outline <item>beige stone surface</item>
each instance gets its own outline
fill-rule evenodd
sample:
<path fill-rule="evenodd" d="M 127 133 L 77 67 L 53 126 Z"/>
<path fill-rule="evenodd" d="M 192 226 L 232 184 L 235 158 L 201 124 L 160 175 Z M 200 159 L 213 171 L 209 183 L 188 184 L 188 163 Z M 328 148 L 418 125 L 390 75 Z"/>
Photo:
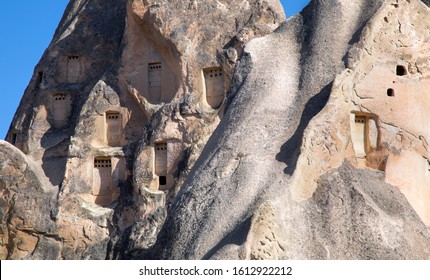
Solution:
<path fill-rule="evenodd" d="M 217 149 L 205 149 L 182 189 L 181 198 L 176 200 L 157 243 L 152 250 L 142 252 L 142 257 L 169 258 L 237 258 L 248 244 L 243 241 L 243 231 L 250 236 L 259 232 L 259 226 L 248 226 L 246 218 L 258 219 L 261 202 L 269 197 L 284 233 L 280 258 L 314 258 L 329 259 L 380 258 L 384 259 L 425 258 L 429 257 L 428 211 L 423 205 L 428 203 L 428 186 L 426 164 L 428 160 L 428 130 L 425 124 L 428 117 L 428 100 L 424 91 L 427 75 L 426 51 L 429 38 L 427 22 L 429 8 L 420 1 L 314 1 L 299 15 L 292 18 L 273 34 L 252 41 L 246 45 L 247 58 L 239 74 L 243 79 L 235 89 L 235 98 L 215 133 L 208 142 Z M 275 247 L 268 251 L 260 250 L 267 257 L 278 252 Z M 413 185 L 414 191 L 405 191 L 404 181 Z M 403 164 L 409 167 L 397 172 Z M 413 228 L 420 228 L 415 235 Z"/>
<path fill-rule="evenodd" d="M 299 14 L 286 20 L 279 0 L 220 1 L 132 0 L 106 0 L 102 1 L 71 1 L 51 43 L 37 66 L 7 135 L 8 143 L 0 140 L 0 259 L 7 259 L 277 259 L 430 259 L 430 129 L 428 125 L 430 108 L 429 87 L 430 8 L 419 0 L 314 0 Z"/>
<path fill-rule="evenodd" d="M 53 248 L 57 248 L 58 244 L 55 240 L 51 238 L 56 232 L 56 225 L 50 218 L 50 209 L 54 204 L 58 191 L 49 184 L 49 182 L 40 166 L 11 144 L 4 141 L 0 141 L 0 189 L 1 201 L 0 206 L 1 210 L 0 239 L 0 259 L 22 259 L 41 258 L 37 248 L 49 243 Z M 56 258 L 56 250 L 54 249 L 50 252 L 45 255 L 47 259 Z"/>
<path fill-rule="evenodd" d="M 153 216 L 154 222 L 147 223 L 147 233 L 136 228 L 133 234 L 151 235 L 151 240 L 156 238 L 154 227 L 161 227 L 166 209 L 174 199 L 191 168 L 222 117 L 234 68 L 246 42 L 253 38 L 267 34 L 275 30 L 286 17 L 278 0 L 263 1 L 190 3 L 186 1 L 163 1 L 110 0 L 106 1 L 71 1 L 53 39 L 36 69 L 6 138 L 43 169 L 45 188 L 53 188 L 59 193 L 50 209 L 43 213 L 57 228 L 52 235 L 61 242 L 58 258 L 73 259 L 93 258 L 98 259 L 115 254 L 113 249 L 108 253 L 108 242 L 121 244 L 132 226 Z M 204 68 L 217 70 L 217 80 L 205 82 Z M 13 255 L 7 252 L 15 249 L 2 247 L 3 258 L 28 258 L 28 255 Z M 38 249 L 30 248 L 34 242 L 27 238 L 23 246 L 29 255 Z M 166 143 L 165 154 L 160 158 L 155 150 L 159 143 Z M 5 174 L 9 173 L 10 164 L 5 160 Z M 6 234 L 4 244 L 13 243 Z M 147 246 L 147 241 L 132 243 Z"/>
<path fill-rule="evenodd" d="M 259 208 L 257 212 L 254 215 L 251 224 L 250 232 L 247 238 L 246 245 L 248 251 L 245 259 L 258 260 L 277 260 L 281 259 L 284 252 L 287 248 L 282 243 L 285 238 L 282 230 L 280 227 L 280 223 L 276 216 L 276 212 L 270 202 L 264 202 Z"/>
<path fill-rule="evenodd" d="M 424 51 L 430 42 L 430 34 L 424 23 L 426 16 L 430 15 L 427 7 L 417 1 L 402 1 L 397 6 L 386 2 L 365 28 L 361 39 L 352 50 L 355 56 L 352 68 L 347 70 L 336 78 L 329 102 L 322 112 L 313 120 L 305 133 L 303 151 L 299 163 L 304 171 L 295 174 L 295 190 L 301 190 L 298 199 L 310 197 L 319 175 L 339 166 L 344 159 L 348 159 L 360 168 L 370 168 L 385 171 L 387 182 L 400 188 L 424 222 L 430 226 L 428 216 L 429 210 L 423 206 L 429 204 L 430 184 L 425 166 L 430 156 L 428 149 L 429 130 L 425 124 L 429 117 L 430 99 L 426 98 L 428 64 L 423 63 L 426 55 Z M 327 132 L 341 134 L 341 137 L 325 137 L 319 133 L 324 125 Z M 394 97 L 387 94 L 388 89 L 393 89 Z"/>

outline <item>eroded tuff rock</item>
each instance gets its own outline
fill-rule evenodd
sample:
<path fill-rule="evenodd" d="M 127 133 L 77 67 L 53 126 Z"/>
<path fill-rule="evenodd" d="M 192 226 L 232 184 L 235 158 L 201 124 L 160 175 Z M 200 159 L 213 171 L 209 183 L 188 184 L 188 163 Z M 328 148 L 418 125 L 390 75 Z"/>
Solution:
<path fill-rule="evenodd" d="M 286 21 L 279 1 L 106 1 L 71 1 L 48 50 L 36 68 L 34 77 L 25 93 L 7 137 L 20 151 L 5 142 L 0 145 L 0 152 L 15 160 L 1 162 L 0 185 L 5 195 L 2 217 L 2 258 L 128 259 L 133 258 L 185 259 L 430 259 L 430 157 L 428 149 L 430 131 L 427 125 L 430 105 L 426 90 L 430 65 L 426 54 L 430 41 L 429 8 L 419 0 L 395 0 L 313 1 L 299 14 Z M 44 204 L 35 209 L 37 218 L 27 218 L 25 209 L 32 209 L 32 200 L 22 199 L 32 192 Z M 26 222 L 11 223 L 15 218 Z"/>
<path fill-rule="evenodd" d="M 51 218 L 56 213 L 51 213 L 55 207 L 58 190 L 50 185 L 39 166 L 14 146 L 4 141 L 0 141 L 0 183 L 1 201 L 0 205 L 1 221 L 0 230 L 1 234 L 0 247 L 0 258 L 4 259 L 8 258 L 13 259 L 56 259 L 60 256 L 61 244 L 55 237 L 57 231 L 57 227 L 55 223 Z"/>
<path fill-rule="evenodd" d="M 280 255 L 278 249 L 271 255 L 280 258 L 428 258 L 429 247 L 427 209 L 429 198 L 429 155 L 424 143 L 429 137 L 423 118 L 428 117 L 425 93 L 412 97 L 425 82 L 426 69 L 420 74 L 417 69 L 424 69 L 428 60 L 412 52 L 427 47 L 429 40 L 426 19 L 430 9 L 419 1 L 312 1 L 302 13 L 290 19 L 272 34 L 252 41 L 246 45 L 244 56 L 236 72 L 238 76 L 246 76 L 245 81 L 233 90 L 236 94 L 223 119 L 211 138 L 176 199 L 154 248 L 140 253 L 145 258 L 238 258 L 248 245 L 244 232 L 250 237 L 256 234 L 246 221 L 268 200 L 273 204 L 275 216 L 285 235 L 278 243 L 283 245 Z M 353 175 L 345 182 L 324 178 L 343 165 L 354 165 Z M 329 194 L 339 188 L 348 188 L 338 198 L 345 202 L 335 208 L 320 197 L 319 187 Z M 414 224 L 407 229 L 403 221 L 378 204 L 398 203 L 399 210 Z M 373 198 L 367 192 L 371 186 L 378 189 L 378 198 Z M 409 201 L 398 191 L 394 192 L 386 185 L 385 181 L 401 190 Z M 387 234 L 390 223 L 397 232 L 396 237 Z M 347 196 L 356 192 L 361 198 L 353 202 Z M 412 111 L 422 121 L 405 117 Z M 337 214 L 350 222 L 338 224 Z M 409 166 L 403 170 L 405 177 L 398 172 L 399 166 Z M 379 172 L 380 176 L 374 179 L 371 172 Z M 339 239 L 330 237 L 332 233 L 339 233 Z M 378 76 L 382 68 L 385 76 Z M 418 234 L 405 233 L 417 230 Z M 396 90 L 393 97 L 390 88 Z M 414 100 L 420 103 L 417 109 Z M 409 133 L 413 126 L 415 133 Z"/>
<path fill-rule="evenodd" d="M 234 68 L 243 51 L 244 46 L 250 39 L 270 33 L 286 19 L 279 1 L 211 1 L 204 3 L 197 1 L 136 1 L 91 0 L 70 2 L 51 44 L 36 67 L 34 76 L 24 95 L 6 139 L 20 149 L 43 170 L 40 175 L 45 178 L 46 188 L 54 188 L 58 193 L 53 203 L 41 212 L 57 227 L 50 234 L 60 242 L 60 252 L 57 257 L 68 259 L 92 258 L 97 259 L 120 257 L 138 249 L 147 249 L 153 245 L 168 208 L 211 134 L 218 124 L 223 115 Z M 15 250 L 11 240 L 8 251 Z"/>

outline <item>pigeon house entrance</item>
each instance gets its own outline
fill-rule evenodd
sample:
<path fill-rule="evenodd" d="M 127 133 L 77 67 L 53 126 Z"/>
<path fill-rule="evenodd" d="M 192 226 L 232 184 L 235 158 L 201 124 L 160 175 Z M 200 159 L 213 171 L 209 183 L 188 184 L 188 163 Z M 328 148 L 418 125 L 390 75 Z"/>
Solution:
<path fill-rule="evenodd" d="M 35 85 L 35 89 L 39 89 L 40 87 L 41 82 L 42 84 L 43 78 L 43 71 L 39 71 L 36 79 Z"/>
<path fill-rule="evenodd" d="M 168 174 L 167 165 L 167 143 L 156 143 L 155 146 L 155 173 L 159 178 L 159 186 L 163 186 L 167 185 L 167 172 Z"/>
<path fill-rule="evenodd" d="M 365 158 L 368 153 L 375 151 L 378 149 L 380 135 L 377 122 L 375 116 L 373 115 L 360 112 L 361 113 L 352 113 L 353 121 L 351 128 L 351 136 L 355 153 L 356 158 Z"/>
<path fill-rule="evenodd" d="M 112 166 L 111 158 L 95 158 L 94 161 L 93 184 L 92 187 L 92 195 L 96 197 L 96 204 L 102 205 L 106 205 L 112 203 L 113 189 Z"/>
<path fill-rule="evenodd" d="M 51 112 L 55 127 L 62 127 L 66 125 L 70 114 L 71 108 L 70 96 L 66 94 L 60 93 L 58 93 L 53 95 L 52 108 Z"/>
<path fill-rule="evenodd" d="M 360 158 L 364 158 L 366 155 L 367 148 L 369 144 L 368 135 L 368 118 L 365 116 L 358 116 L 354 114 L 354 124 L 352 130 L 352 139 L 356 156 Z"/>
<path fill-rule="evenodd" d="M 401 65 L 397 65 L 396 70 L 396 75 L 399 76 L 405 76 L 407 74 L 407 70 L 405 66 Z"/>
<path fill-rule="evenodd" d="M 11 142 L 14 146 L 16 144 L 17 140 L 17 134 L 15 131 L 12 136 L 12 141 Z"/>
<path fill-rule="evenodd" d="M 67 59 L 67 66 L 66 81 L 69 83 L 73 83 L 78 82 L 82 75 L 83 71 L 82 59 L 78 56 L 68 56 Z"/>
<path fill-rule="evenodd" d="M 218 108 L 222 103 L 224 99 L 224 83 L 223 72 L 221 67 L 217 67 L 213 68 L 208 68 L 203 70 L 206 96 L 207 103 L 213 108 Z"/>
<path fill-rule="evenodd" d="M 149 95 L 151 100 L 158 100 L 158 102 L 161 98 L 162 92 L 162 67 L 161 63 L 150 63 L 148 66 L 148 73 L 149 91 Z"/>
<path fill-rule="evenodd" d="M 116 112 L 107 112 L 106 115 L 106 130 L 107 144 L 114 147 L 117 146 L 121 146 L 121 138 L 122 132 L 121 117 L 120 113 Z"/>

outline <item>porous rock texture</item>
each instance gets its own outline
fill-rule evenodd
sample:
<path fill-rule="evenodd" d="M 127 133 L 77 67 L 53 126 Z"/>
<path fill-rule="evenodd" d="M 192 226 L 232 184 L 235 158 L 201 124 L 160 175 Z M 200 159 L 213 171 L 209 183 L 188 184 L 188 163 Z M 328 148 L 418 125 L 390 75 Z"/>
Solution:
<path fill-rule="evenodd" d="M 35 70 L 7 136 L 9 143 L 1 142 L 0 186 L 2 191 L 1 258 L 22 259 L 40 258 L 61 259 L 430 259 L 430 167 L 429 140 L 430 98 L 427 92 L 430 69 L 427 51 L 430 46 L 429 8 L 420 0 L 314 0 L 299 14 L 286 20 L 279 1 L 204 1 L 89 0 L 71 1 L 51 43 Z"/>

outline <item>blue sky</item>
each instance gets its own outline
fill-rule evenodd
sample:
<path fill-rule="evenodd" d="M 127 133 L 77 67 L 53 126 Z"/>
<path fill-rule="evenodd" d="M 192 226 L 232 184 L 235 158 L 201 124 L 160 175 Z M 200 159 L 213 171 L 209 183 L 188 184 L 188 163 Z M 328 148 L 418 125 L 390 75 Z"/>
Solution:
<path fill-rule="evenodd" d="M 35 66 L 40 59 L 44 51 L 48 47 L 57 26 L 69 1 L 67 0 L 39 0 L 37 1 L 1 1 L 0 6 L 0 10 L 4 11 L 0 18 L 0 36 L 1 40 L 0 49 L 0 95 L 1 99 L 0 106 L 0 139 L 4 139 L 15 112 L 26 87 L 30 80 Z M 288 17 L 297 13 L 310 1 L 308 0 L 281 0 Z"/>

